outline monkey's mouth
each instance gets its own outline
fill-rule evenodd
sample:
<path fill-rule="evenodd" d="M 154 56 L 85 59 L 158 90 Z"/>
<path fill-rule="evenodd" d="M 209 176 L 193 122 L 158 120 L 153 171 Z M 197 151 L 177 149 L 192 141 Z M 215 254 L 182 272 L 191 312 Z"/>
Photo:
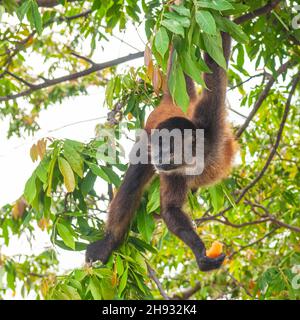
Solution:
<path fill-rule="evenodd" d="M 168 164 L 155 164 L 154 166 L 156 170 L 158 170 L 160 172 L 164 172 L 173 171 L 180 168 L 181 166 L 182 168 L 182 165 Z"/>
<path fill-rule="evenodd" d="M 166 163 L 168 164 L 156 163 L 154 165 L 155 169 L 159 172 L 168 172 L 173 171 L 171 172 L 178 171 L 182 171 L 182 170 L 195 167 L 195 163 L 196 163 L 195 159 L 193 159 L 192 163 L 187 164 L 187 163 L 178 164 Z"/>

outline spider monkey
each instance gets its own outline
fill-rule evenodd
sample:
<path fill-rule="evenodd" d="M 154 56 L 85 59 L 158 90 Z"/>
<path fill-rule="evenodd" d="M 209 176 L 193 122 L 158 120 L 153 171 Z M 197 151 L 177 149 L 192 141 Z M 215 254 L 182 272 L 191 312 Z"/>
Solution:
<path fill-rule="evenodd" d="M 175 105 L 169 92 L 165 90 L 160 104 L 149 116 L 146 122 L 145 129 L 150 136 L 152 129 L 165 129 L 170 130 L 179 129 L 183 136 L 184 129 L 192 129 L 193 134 L 198 129 L 204 129 L 204 171 L 199 175 L 186 175 L 185 171 L 188 166 L 184 161 L 181 165 L 172 163 L 163 165 L 155 164 L 130 164 L 123 181 L 118 191 L 110 205 L 108 219 L 104 238 L 89 245 L 86 252 L 86 259 L 88 263 L 99 260 L 105 264 L 111 254 L 122 242 L 138 207 L 145 187 L 150 181 L 157 170 L 160 180 L 161 215 L 169 230 L 184 242 L 193 252 L 200 270 L 207 271 L 219 268 L 225 259 L 224 253 L 215 258 L 207 258 L 205 246 L 193 227 L 191 219 L 183 212 L 182 208 L 189 190 L 195 191 L 200 187 L 214 184 L 227 176 L 231 168 L 237 145 L 234 136 L 226 119 L 225 101 L 227 81 L 226 71 L 217 64 L 206 52 L 204 59 L 212 73 L 205 73 L 203 77 L 207 87 L 203 89 L 201 96 L 197 95 L 193 80 L 185 74 L 187 90 L 190 100 L 187 115 L 183 113 L 182 109 Z M 228 65 L 230 55 L 231 39 L 227 33 L 221 33 L 224 56 Z M 194 139 L 191 146 L 194 150 Z M 169 62 L 169 71 L 171 62 Z"/>

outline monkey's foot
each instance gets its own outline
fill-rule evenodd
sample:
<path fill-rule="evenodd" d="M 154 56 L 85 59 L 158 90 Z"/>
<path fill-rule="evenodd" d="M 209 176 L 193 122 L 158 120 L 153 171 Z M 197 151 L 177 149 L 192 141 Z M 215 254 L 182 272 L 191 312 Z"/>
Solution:
<path fill-rule="evenodd" d="M 197 261 L 199 268 L 202 271 L 209 271 L 220 268 L 226 256 L 225 254 L 222 254 L 215 258 L 212 258 L 205 256 L 198 258 Z"/>
<path fill-rule="evenodd" d="M 111 247 L 108 242 L 104 239 L 102 239 L 88 245 L 86 252 L 86 254 L 85 259 L 87 263 L 91 263 L 96 261 L 100 261 L 105 264 L 108 260 L 112 252 L 113 251 L 109 248 Z"/>

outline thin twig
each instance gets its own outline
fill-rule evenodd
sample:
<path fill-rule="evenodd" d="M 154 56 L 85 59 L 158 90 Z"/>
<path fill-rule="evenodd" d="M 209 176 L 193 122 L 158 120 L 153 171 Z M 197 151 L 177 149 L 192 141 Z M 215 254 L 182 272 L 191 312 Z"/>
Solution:
<path fill-rule="evenodd" d="M 249 243 L 248 245 L 242 246 L 239 248 L 239 250 L 233 252 L 226 258 L 230 259 L 235 255 L 239 253 L 245 249 L 249 247 L 253 246 L 258 243 L 262 241 L 268 237 L 272 234 L 278 229 L 280 228 L 278 227 L 276 227 L 262 237 L 253 242 Z"/>
<path fill-rule="evenodd" d="M 71 56 L 72 55 L 91 64 L 91 65 L 95 65 L 95 62 L 91 60 L 92 59 L 86 57 L 74 52 L 71 52 Z"/>
<path fill-rule="evenodd" d="M 261 93 L 254 106 L 243 125 L 239 128 L 236 134 L 237 137 L 239 138 L 246 129 L 253 118 L 267 97 L 270 91 L 276 80 L 279 76 L 280 75 L 286 71 L 291 64 L 291 60 L 289 60 L 280 67 L 276 72 L 276 77 L 272 76 L 262 92 Z"/>
<path fill-rule="evenodd" d="M 162 285 L 157 277 L 155 272 L 149 264 L 149 263 L 146 262 L 149 276 L 155 283 L 156 284 L 159 291 L 162 296 L 165 300 L 170 300 L 170 298 L 164 290 L 162 286 Z"/>

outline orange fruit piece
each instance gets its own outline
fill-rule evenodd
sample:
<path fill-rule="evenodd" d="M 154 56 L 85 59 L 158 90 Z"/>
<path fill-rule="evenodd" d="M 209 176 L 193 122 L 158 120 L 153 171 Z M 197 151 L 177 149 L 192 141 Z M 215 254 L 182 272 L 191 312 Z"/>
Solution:
<path fill-rule="evenodd" d="M 219 256 L 222 252 L 223 248 L 223 244 L 218 241 L 214 241 L 211 246 L 206 252 L 206 255 L 211 258 L 215 258 Z"/>

